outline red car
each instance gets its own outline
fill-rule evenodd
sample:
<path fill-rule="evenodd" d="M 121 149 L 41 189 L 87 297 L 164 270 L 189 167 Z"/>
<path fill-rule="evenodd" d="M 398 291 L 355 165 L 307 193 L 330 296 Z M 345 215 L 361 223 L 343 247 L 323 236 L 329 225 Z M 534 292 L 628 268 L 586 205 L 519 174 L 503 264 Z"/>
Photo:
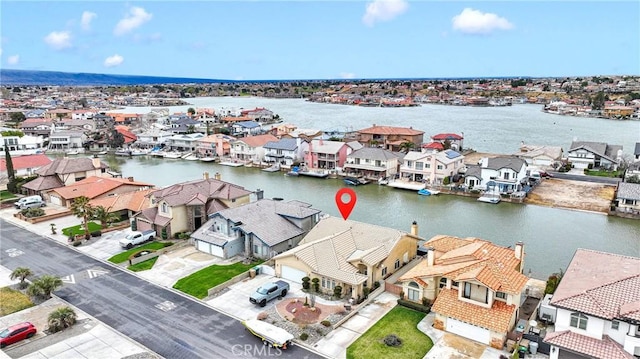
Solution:
<path fill-rule="evenodd" d="M 5 329 L 0 332 L 0 348 L 4 348 L 8 345 L 18 342 L 24 339 L 33 337 L 36 334 L 37 330 L 33 324 L 29 322 L 25 322 L 16 324 Z"/>

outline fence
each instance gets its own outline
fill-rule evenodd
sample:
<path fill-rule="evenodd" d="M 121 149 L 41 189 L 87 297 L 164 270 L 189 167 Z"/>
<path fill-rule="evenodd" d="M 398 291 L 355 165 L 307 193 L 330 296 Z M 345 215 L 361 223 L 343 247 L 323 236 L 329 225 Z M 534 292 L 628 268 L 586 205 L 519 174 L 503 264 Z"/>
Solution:
<path fill-rule="evenodd" d="M 360 309 L 364 308 L 368 304 L 372 301 L 379 295 L 383 293 L 386 290 L 382 286 L 377 289 L 371 292 L 365 300 L 361 303 L 357 305 L 357 309 L 349 311 L 346 315 L 333 325 L 333 329 L 337 329 L 339 327 L 349 319 L 358 313 Z"/>
<path fill-rule="evenodd" d="M 208 296 L 214 296 L 228 287 L 234 284 L 244 280 L 244 279 L 249 278 L 250 274 L 248 270 L 234 277 L 227 281 L 209 289 L 208 290 Z"/>

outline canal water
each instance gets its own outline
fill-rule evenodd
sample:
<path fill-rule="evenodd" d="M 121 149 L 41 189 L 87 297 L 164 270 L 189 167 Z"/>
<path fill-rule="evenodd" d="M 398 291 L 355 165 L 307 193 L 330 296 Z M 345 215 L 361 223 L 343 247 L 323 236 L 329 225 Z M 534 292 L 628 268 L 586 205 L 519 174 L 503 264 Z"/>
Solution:
<path fill-rule="evenodd" d="M 525 272 L 543 280 L 550 274 L 566 268 L 577 248 L 585 248 L 635 256 L 640 256 L 640 221 L 607 216 L 600 214 L 529 205 L 502 203 L 495 205 L 478 202 L 474 199 L 452 195 L 420 196 L 414 192 L 370 184 L 354 188 L 357 194 L 357 203 L 349 219 L 410 231 L 412 221 L 418 222 L 420 236 L 427 239 L 439 234 L 486 239 L 507 247 L 523 240 L 526 249 Z M 189 99 L 192 105 L 172 107 L 170 113 L 185 112 L 190 107 L 209 107 L 217 110 L 264 107 L 279 115 L 284 121 L 305 129 L 334 130 L 356 130 L 376 124 L 409 127 L 425 131 L 425 141 L 432 135 L 443 132 L 464 133 L 464 146 L 482 152 L 506 154 L 516 152 L 521 142 L 561 146 L 567 151 L 573 139 L 623 145 L 626 154 L 632 153 L 635 142 L 640 142 L 640 122 L 561 116 L 542 113 L 540 105 L 516 105 L 509 107 L 488 107 L 480 108 L 433 105 L 405 108 L 375 108 L 313 103 L 300 99 L 272 99 L 245 97 L 210 97 Z M 217 164 L 139 156 L 131 159 L 110 158 L 109 162 L 126 176 L 162 187 L 180 182 L 202 178 L 204 172 L 219 173 L 222 179 L 245 187 L 250 190 L 263 189 L 266 198 L 277 197 L 304 201 L 331 215 L 340 216 L 334 200 L 336 191 L 344 185 L 340 180 L 285 176 L 281 173 L 267 173 L 256 168 L 230 167 Z M 151 108 L 130 107 L 118 111 L 129 113 L 147 113 Z"/>

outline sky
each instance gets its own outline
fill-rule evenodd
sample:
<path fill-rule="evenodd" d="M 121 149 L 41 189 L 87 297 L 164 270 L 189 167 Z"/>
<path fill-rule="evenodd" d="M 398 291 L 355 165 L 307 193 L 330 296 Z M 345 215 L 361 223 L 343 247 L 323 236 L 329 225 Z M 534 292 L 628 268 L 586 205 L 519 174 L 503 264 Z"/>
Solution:
<path fill-rule="evenodd" d="M 452 1 L 360 0 L 286 1 L 54 1 L 2 0 L 0 7 L 0 66 L 4 69 L 38 70 L 234 80 L 267 80 L 504 77 L 526 76 L 550 77 L 640 74 L 640 1 Z"/>

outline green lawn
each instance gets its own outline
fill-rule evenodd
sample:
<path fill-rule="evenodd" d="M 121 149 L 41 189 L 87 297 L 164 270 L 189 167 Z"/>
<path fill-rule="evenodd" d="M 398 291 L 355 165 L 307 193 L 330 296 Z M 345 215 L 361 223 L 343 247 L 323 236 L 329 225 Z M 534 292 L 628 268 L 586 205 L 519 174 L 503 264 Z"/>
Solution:
<path fill-rule="evenodd" d="M 597 170 L 593 170 L 585 169 L 584 172 L 587 175 L 594 176 L 607 177 L 611 177 L 616 178 L 621 176 L 622 172 L 623 171 L 615 171 Z"/>
<path fill-rule="evenodd" d="M 151 242 L 143 245 L 120 253 L 108 259 L 111 262 L 117 264 L 127 261 L 131 255 L 142 250 L 147 249 L 151 249 L 158 250 L 171 245 L 174 243 L 166 242 Z"/>
<path fill-rule="evenodd" d="M 0 192 L 0 201 L 13 198 L 16 198 L 16 196 L 12 193 L 8 191 L 4 190 L 3 190 L 1 191 Z"/>
<path fill-rule="evenodd" d="M 396 306 L 373 326 L 352 344 L 347 349 L 347 359 L 365 358 L 370 359 L 378 358 L 391 359 L 397 358 L 400 359 L 423 358 L 433 345 L 432 339 L 417 329 L 417 324 L 425 317 L 425 313 L 419 312 L 400 306 Z M 402 345 L 398 347 L 390 347 L 385 345 L 383 341 L 384 337 L 390 334 L 394 334 L 402 340 Z"/>
<path fill-rule="evenodd" d="M 80 228 L 82 224 L 80 224 L 75 226 L 69 227 L 62 229 L 62 234 L 69 236 L 70 234 L 75 236 L 76 235 L 85 234 L 84 230 Z M 100 224 L 93 222 L 88 222 L 89 231 L 91 232 L 100 231 L 102 228 Z"/>
<path fill-rule="evenodd" d="M 158 258 L 159 257 L 154 257 L 154 258 L 135 264 L 128 267 L 129 270 L 136 272 L 147 270 L 151 269 L 154 265 Z"/>
<path fill-rule="evenodd" d="M 205 298 L 208 294 L 208 289 L 216 286 L 242 273 L 247 271 L 251 268 L 263 262 L 261 261 L 257 261 L 250 264 L 243 264 L 241 261 L 230 265 L 213 265 L 194 273 L 177 281 L 173 288 L 200 299 Z"/>

